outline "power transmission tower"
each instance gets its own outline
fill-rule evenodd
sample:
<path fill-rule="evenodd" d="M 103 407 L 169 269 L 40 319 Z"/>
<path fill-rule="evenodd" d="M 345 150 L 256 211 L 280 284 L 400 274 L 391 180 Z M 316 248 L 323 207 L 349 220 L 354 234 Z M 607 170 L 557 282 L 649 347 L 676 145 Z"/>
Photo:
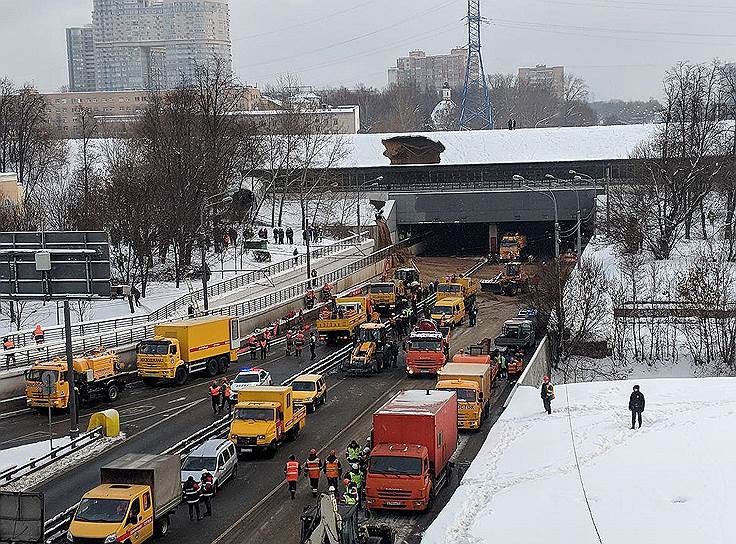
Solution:
<path fill-rule="evenodd" d="M 493 114 L 490 95 L 482 61 L 481 48 L 481 26 L 486 20 L 481 17 L 480 6 L 480 0 L 468 0 L 468 56 L 459 122 L 461 130 L 481 130 L 493 128 Z"/>

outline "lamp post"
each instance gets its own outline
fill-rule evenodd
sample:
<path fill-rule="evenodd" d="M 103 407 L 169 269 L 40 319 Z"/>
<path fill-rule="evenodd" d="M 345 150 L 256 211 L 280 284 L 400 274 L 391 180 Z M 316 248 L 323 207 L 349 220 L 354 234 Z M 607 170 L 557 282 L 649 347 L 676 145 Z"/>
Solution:
<path fill-rule="evenodd" d="M 527 184 L 527 180 L 522 176 L 517 174 L 512 177 L 514 181 L 522 182 L 525 189 L 542 194 L 552 200 L 554 207 L 554 240 L 555 260 L 559 259 L 559 239 L 560 231 L 557 202 L 553 192 L 549 190 L 549 193 L 533 188 Z"/>
<path fill-rule="evenodd" d="M 579 193 L 577 187 L 572 187 L 575 192 L 577 204 L 576 217 L 576 255 L 580 259 L 582 251 L 581 228 L 581 208 L 580 204 Z M 547 174 L 544 176 L 548 179 L 555 181 L 558 185 L 563 181 L 551 174 Z"/>
<path fill-rule="evenodd" d="M 361 233 L 361 215 L 360 211 L 361 193 L 360 194 L 361 189 L 368 187 L 372 188 L 378 186 L 378 182 L 384 180 L 383 176 L 379 176 L 375 178 L 366 181 L 361 184 L 357 184 L 357 234 L 360 235 Z"/>
<path fill-rule="evenodd" d="M 209 310 L 207 283 L 208 283 L 206 259 L 206 215 L 208 210 L 219 205 L 228 203 L 232 201 L 232 196 L 226 196 L 228 191 L 223 192 L 206 198 L 200 212 L 200 216 L 201 248 L 202 281 L 203 291 L 203 303 L 205 312 Z"/>
<path fill-rule="evenodd" d="M 610 197 L 609 192 L 608 173 L 607 175 L 608 170 L 607 167 L 604 173 L 605 188 L 606 202 L 606 223 L 609 224 L 610 222 Z M 574 176 L 574 179 L 578 181 L 585 180 L 595 182 L 596 180 L 589 175 L 582 173 L 580 173 L 574 170 L 569 170 L 569 174 Z"/>

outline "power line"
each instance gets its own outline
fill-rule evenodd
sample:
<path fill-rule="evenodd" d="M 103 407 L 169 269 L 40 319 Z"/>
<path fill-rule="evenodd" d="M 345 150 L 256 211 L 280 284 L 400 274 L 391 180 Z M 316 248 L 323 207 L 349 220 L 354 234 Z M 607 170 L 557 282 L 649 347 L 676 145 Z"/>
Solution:
<path fill-rule="evenodd" d="M 421 10 L 406 18 L 397 21 L 391 24 L 377 29 L 370 32 L 314 49 L 302 52 L 297 55 L 293 55 L 256 63 L 238 66 L 238 68 L 249 68 L 291 60 L 297 57 L 309 55 L 327 50 L 373 36 L 387 30 L 398 27 L 407 22 L 416 20 L 418 17 L 422 17 L 440 10 L 452 4 L 457 4 L 456 0 L 449 0 Z"/>
<path fill-rule="evenodd" d="M 572 420 L 569 400 L 568 385 L 565 385 L 565 389 L 567 406 L 567 413 L 571 439 L 575 461 L 576 466 L 583 494 L 592 524 L 597 536 L 599 544 L 603 544 L 603 542 L 594 517 L 582 476 L 575 440 L 572 424 Z"/>
<path fill-rule="evenodd" d="M 569 6 L 577 8 L 586 8 L 595 7 L 608 9 L 646 11 L 685 13 L 710 14 L 735 13 L 736 7 L 730 6 L 695 7 L 693 6 L 673 6 L 669 4 L 623 1 L 617 1 L 613 3 L 606 0 L 593 0 L 583 3 L 564 0 L 530 0 L 547 5 L 553 4 L 554 5 Z"/>

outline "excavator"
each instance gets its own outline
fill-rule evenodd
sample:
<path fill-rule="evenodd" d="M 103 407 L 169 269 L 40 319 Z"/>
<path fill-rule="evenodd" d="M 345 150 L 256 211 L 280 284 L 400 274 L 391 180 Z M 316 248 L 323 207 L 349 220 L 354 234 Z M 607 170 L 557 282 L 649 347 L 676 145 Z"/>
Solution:
<path fill-rule="evenodd" d="M 483 291 L 488 290 L 495 294 L 501 294 L 509 296 L 514 296 L 527 290 L 529 286 L 529 277 L 523 269 L 522 263 L 518 262 L 508 262 L 503 269 L 493 280 L 481 280 L 481 287 Z"/>
<path fill-rule="evenodd" d="M 316 505 L 305 507 L 301 519 L 301 544 L 395 544 L 395 533 L 387 524 L 371 525 L 359 522 L 357 505 L 350 506 L 338 504 L 334 493 L 322 493 Z"/>

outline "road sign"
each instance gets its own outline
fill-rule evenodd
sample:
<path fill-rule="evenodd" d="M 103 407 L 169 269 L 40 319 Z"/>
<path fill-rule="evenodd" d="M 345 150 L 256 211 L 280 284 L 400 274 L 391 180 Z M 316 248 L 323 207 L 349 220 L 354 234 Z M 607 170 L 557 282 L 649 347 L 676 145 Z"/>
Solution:
<path fill-rule="evenodd" d="M 109 298 L 111 294 L 110 254 L 108 237 L 105 232 L 0 232 L 0 298 L 31 299 L 42 299 Z"/>
<path fill-rule="evenodd" d="M 42 391 L 45 396 L 51 396 L 54 391 L 55 377 L 54 372 L 50 371 L 43 371 L 41 374 L 41 381 L 43 385 Z"/>
<path fill-rule="evenodd" d="M 27 544 L 39 544 L 44 542 L 44 494 L 38 493 L 0 492 L 0 543 Z"/>

